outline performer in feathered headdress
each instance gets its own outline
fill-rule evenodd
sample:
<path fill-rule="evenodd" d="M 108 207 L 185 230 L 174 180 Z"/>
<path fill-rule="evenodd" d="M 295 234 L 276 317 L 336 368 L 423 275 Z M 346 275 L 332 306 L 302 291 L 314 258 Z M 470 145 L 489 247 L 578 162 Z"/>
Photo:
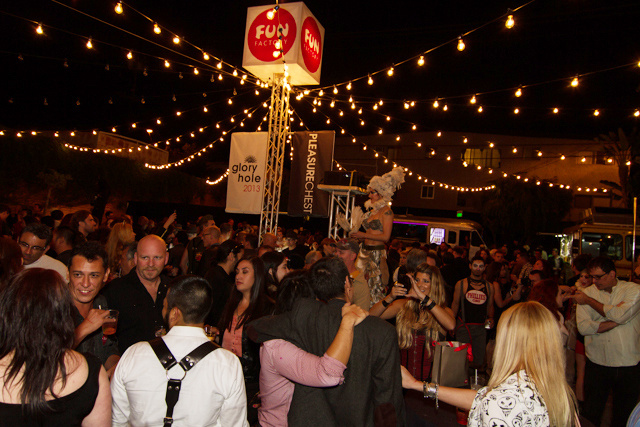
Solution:
<path fill-rule="evenodd" d="M 369 199 L 365 203 L 366 212 L 363 216 L 362 224 L 366 232 L 357 231 L 353 232 L 349 236 L 360 239 L 364 239 L 364 243 L 361 247 L 358 259 L 358 268 L 364 272 L 370 288 L 372 306 L 385 296 L 384 291 L 389 275 L 386 260 L 386 250 L 385 243 L 390 239 L 394 215 L 389 205 L 395 192 L 404 181 L 404 171 L 402 167 L 397 167 L 382 176 L 374 176 L 368 185 Z"/>

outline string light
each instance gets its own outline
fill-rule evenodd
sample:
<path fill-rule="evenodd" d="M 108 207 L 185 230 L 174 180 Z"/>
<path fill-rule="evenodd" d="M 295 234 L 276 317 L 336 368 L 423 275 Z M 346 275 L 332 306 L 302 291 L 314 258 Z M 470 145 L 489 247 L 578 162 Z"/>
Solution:
<path fill-rule="evenodd" d="M 597 109 L 596 108 L 593 112 L 593 115 L 597 117 L 598 116 L 600 115 L 600 111 Z"/>
<path fill-rule="evenodd" d="M 174 44 L 176 44 L 176 45 L 180 43 L 180 38 L 176 35 L 174 35 L 173 40 L 172 38 Z"/>
<path fill-rule="evenodd" d="M 368 79 L 367 83 L 370 85 L 373 85 L 373 80 L 371 76 L 369 74 Z"/>
<path fill-rule="evenodd" d="M 553 109 L 553 113 L 556 114 L 560 113 L 559 112 L 559 110 L 557 107 Z"/>
<path fill-rule="evenodd" d="M 520 88 L 518 88 L 515 93 L 516 98 L 517 97 L 521 97 L 522 93 L 522 89 Z"/>
<path fill-rule="evenodd" d="M 115 7 L 115 9 L 114 9 L 117 14 L 122 14 L 123 12 L 122 2 L 118 2 Z"/>
<path fill-rule="evenodd" d="M 93 47 L 92 43 L 92 39 L 90 38 L 89 38 L 86 44 L 86 46 L 88 49 L 92 49 Z"/>
<path fill-rule="evenodd" d="M 129 51 L 126 56 L 128 60 L 129 60 L 133 59 L 133 55 L 131 51 Z"/>
<path fill-rule="evenodd" d="M 573 78 L 571 82 L 571 86 L 573 87 L 577 87 L 579 85 L 579 81 L 578 76 L 577 76 Z"/>
<path fill-rule="evenodd" d="M 476 104 L 477 100 L 475 95 L 473 95 L 469 102 L 471 103 L 469 104 Z"/>
<path fill-rule="evenodd" d="M 168 68 L 170 67 L 170 64 L 168 60 L 164 60 L 164 65 L 167 69 Z"/>
<path fill-rule="evenodd" d="M 389 76 L 393 76 L 394 72 L 394 67 L 390 67 L 387 72 L 388 77 Z"/>
<path fill-rule="evenodd" d="M 43 29 L 41 25 L 42 24 L 38 24 L 38 25 L 35 30 L 37 34 L 42 35 L 43 33 Z"/>
<path fill-rule="evenodd" d="M 161 30 L 160 26 L 156 23 L 154 23 L 153 29 L 154 33 L 159 35 L 160 33 L 161 35 Z"/>
<path fill-rule="evenodd" d="M 419 66 L 423 66 L 425 63 L 425 61 L 424 56 L 420 56 L 417 63 L 418 63 Z"/>
<path fill-rule="evenodd" d="M 512 14 L 508 15 L 507 19 L 505 23 L 505 27 L 509 29 L 513 28 L 515 24 L 515 21 Z"/>
<path fill-rule="evenodd" d="M 459 35 L 458 40 L 457 47 L 458 51 L 464 51 L 465 47 L 466 47 L 464 42 L 461 35 L 460 37 Z"/>

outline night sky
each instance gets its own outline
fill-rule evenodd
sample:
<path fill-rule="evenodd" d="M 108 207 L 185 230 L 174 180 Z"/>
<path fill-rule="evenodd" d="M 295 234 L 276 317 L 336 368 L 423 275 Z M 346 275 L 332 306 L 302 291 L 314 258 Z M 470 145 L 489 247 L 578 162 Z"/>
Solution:
<path fill-rule="evenodd" d="M 317 0 L 305 2 L 325 29 L 321 87 L 326 87 L 318 114 L 311 113 L 313 95 L 299 101 L 292 96 L 291 104 L 296 112 L 293 129 L 298 131 L 300 118 L 310 130 L 336 129 L 358 136 L 407 131 L 415 124 L 420 131 L 480 132 L 511 135 L 590 139 L 621 127 L 629 131 L 640 121 L 633 114 L 640 106 L 640 47 L 639 40 L 640 2 L 635 0 L 494 1 L 368 2 Z M 0 55 L 2 62 L 0 85 L 0 128 L 13 130 L 110 131 L 151 143 L 169 139 L 172 162 L 219 139 L 221 132 L 245 120 L 242 131 L 255 131 L 266 111 L 260 104 L 269 98 L 269 89 L 261 89 L 256 96 L 254 84 L 240 85 L 230 65 L 241 70 L 246 8 L 267 2 L 192 0 L 182 2 L 132 0 L 123 4 L 124 15 L 114 13 L 115 2 L 61 0 L 5 2 L 0 8 Z M 224 141 L 201 157 L 208 162 L 224 162 L 228 157 L 228 142 Z M 170 41 L 174 33 L 206 52 L 213 58 L 204 62 L 201 51 L 182 41 L 178 47 Z M 160 36 L 153 33 L 152 23 L 130 9 L 129 5 L 164 27 Z M 519 9 L 514 14 L 515 26 L 508 30 L 504 24 L 508 9 Z M 478 28 L 464 38 L 466 49 L 460 53 L 456 48 L 456 37 Z M 219 81 L 215 57 L 224 60 L 223 81 Z M 43 24 L 44 35 L 37 35 L 34 22 Z M 577 89 L 568 84 L 575 75 L 580 75 Z M 346 101 L 351 94 L 358 108 L 352 110 Z M 417 56 L 424 54 L 425 66 L 417 66 Z M 415 106 L 406 110 L 403 106 L 406 101 L 415 101 Z M 373 111 L 373 103 L 383 99 L 383 106 Z M 475 106 L 468 103 L 472 94 L 478 94 Z M 94 49 L 88 50 L 85 45 L 91 36 Z M 386 70 L 393 65 L 395 74 L 388 78 Z M 514 91 L 522 85 L 523 95 L 517 98 Z M 353 80 L 351 93 L 343 84 Z M 256 111 L 247 119 L 243 110 Z M 171 62 L 169 68 L 163 67 L 164 58 Z M 375 84 L 366 84 L 369 73 Z M 134 59 L 125 58 L 130 49 Z M 119 26 L 130 34 L 107 25 Z M 336 108 L 328 107 L 333 98 Z M 431 105 L 438 98 L 439 108 Z"/>

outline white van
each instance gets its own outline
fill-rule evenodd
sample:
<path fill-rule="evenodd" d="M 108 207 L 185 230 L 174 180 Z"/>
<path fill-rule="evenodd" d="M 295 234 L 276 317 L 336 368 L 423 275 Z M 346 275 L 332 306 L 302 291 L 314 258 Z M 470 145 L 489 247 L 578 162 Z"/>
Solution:
<path fill-rule="evenodd" d="M 474 221 L 466 219 L 443 218 L 406 215 L 395 215 L 393 223 L 392 237 L 407 242 L 417 241 L 427 245 L 433 243 L 439 245 L 444 242 L 452 246 L 466 246 L 466 242 L 469 241 L 469 258 L 473 257 L 482 244 L 486 246 L 481 236 L 482 229 L 481 225 Z"/>

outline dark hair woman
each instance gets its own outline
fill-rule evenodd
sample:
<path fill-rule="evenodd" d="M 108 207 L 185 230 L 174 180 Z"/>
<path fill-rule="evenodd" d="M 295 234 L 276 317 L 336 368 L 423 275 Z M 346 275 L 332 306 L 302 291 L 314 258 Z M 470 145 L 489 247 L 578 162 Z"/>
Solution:
<path fill-rule="evenodd" d="M 49 426 L 109 426 L 111 421 L 111 397 L 107 375 L 99 360 L 91 356 L 84 356 L 72 350 L 74 327 L 71 315 L 72 297 L 67 285 L 56 271 L 34 268 L 17 273 L 0 291 L 0 375 L 1 389 L 0 418 L 5 425 L 20 426 L 45 424 Z"/>
<path fill-rule="evenodd" d="M 242 365 L 245 382 L 249 415 L 249 422 L 252 426 L 257 420 L 257 411 L 251 403 L 259 388 L 259 374 L 260 370 L 259 351 L 259 345 L 248 339 L 244 326 L 253 320 L 269 314 L 273 311 L 273 305 L 269 300 L 265 291 L 265 270 L 263 261 L 257 257 L 251 257 L 240 260 L 236 267 L 235 286 L 232 290 L 223 312 L 219 325 L 222 347 L 232 352 L 238 356 Z"/>
<path fill-rule="evenodd" d="M 287 258 L 283 253 L 275 251 L 271 251 L 265 253 L 260 257 L 264 263 L 266 275 L 266 284 L 265 289 L 269 297 L 273 300 L 276 298 L 280 284 L 285 275 L 289 273 L 288 262 Z"/>

